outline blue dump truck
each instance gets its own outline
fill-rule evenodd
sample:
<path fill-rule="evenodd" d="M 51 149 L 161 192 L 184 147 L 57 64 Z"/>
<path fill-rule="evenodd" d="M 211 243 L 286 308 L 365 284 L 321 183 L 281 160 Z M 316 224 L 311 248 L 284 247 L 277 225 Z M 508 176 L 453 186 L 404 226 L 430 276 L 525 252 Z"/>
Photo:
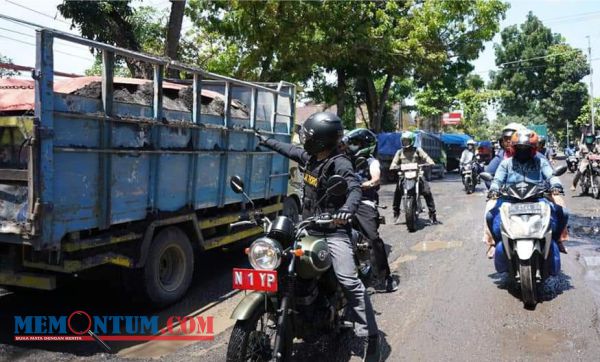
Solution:
<path fill-rule="evenodd" d="M 445 174 L 446 162 L 446 157 L 443 148 L 442 142 L 438 136 L 424 131 L 416 131 L 416 146 L 422 148 L 435 161 L 436 165 L 426 170 L 425 177 L 429 180 L 434 175 L 443 178 Z M 382 178 L 389 182 L 395 182 L 397 179 L 397 172 L 390 172 L 389 168 L 395 154 L 401 147 L 400 137 L 401 133 L 397 132 L 381 133 L 377 135 L 378 139 L 377 157 L 381 164 L 382 172 Z"/>
<path fill-rule="evenodd" d="M 282 211 L 288 189 L 288 160 L 258 145 L 252 129 L 259 129 L 282 141 L 290 142 L 294 119 L 295 89 L 291 83 L 258 84 L 216 75 L 195 67 L 111 46 L 50 29 L 39 29 L 37 33 L 36 62 L 31 89 L 36 94 L 32 116 L 6 108 L 0 112 L 0 285 L 53 290 L 65 276 L 82 275 L 101 266 L 120 267 L 125 279 L 150 302 L 156 305 L 166 305 L 179 299 L 189 287 L 194 269 L 194 256 L 204 251 L 251 239 L 262 233 L 262 228 L 250 226 L 231 227 L 245 211 L 241 196 L 231 191 L 228 185 L 231 176 L 240 174 L 258 210 L 273 216 Z M 97 49 L 102 55 L 103 76 L 74 91 L 60 93 L 68 87 L 54 73 L 53 44 L 57 39 Z M 151 80 L 114 78 L 115 57 L 127 57 L 145 65 L 153 76 Z M 167 68 L 180 70 L 189 80 L 166 81 L 162 78 Z M 79 79 L 67 79 L 71 84 Z"/>

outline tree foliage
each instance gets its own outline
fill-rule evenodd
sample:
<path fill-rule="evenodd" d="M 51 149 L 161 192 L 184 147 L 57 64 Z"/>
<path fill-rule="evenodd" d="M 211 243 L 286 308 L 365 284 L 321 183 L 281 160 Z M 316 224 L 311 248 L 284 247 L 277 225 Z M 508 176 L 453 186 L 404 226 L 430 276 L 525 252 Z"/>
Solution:
<path fill-rule="evenodd" d="M 15 71 L 11 69 L 1 68 L 0 69 L 0 78 L 4 78 L 13 77 L 20 74 L 18 71 Z M 13 64 L 11 59 L 7 57 L 0 54 L 0 63 L 11 64 Z"/>
<path fill-rule="evenodd" d="M 572 122 L 580 116 L 582 106 L 587 102 L 587 90 L 581 79 L 589 73 L 589 66 L 581 50 L 570 47 L 559 34 L 554 33 L 530 12 L 525 22 L 519 26 L 515 25 L 508 27 L 501 32 L 501 44 L 495 45 L 496 63 L 501 69 L 492 75 L 491 88 L 504 91 L 501 101 L 501 110 L 505 115 L 544 119 L 552 132 L 564 128 L 567 120 Z"/>
<path fill-rule="evenodd" d="M 230 44 L 221 46 L 226 49 L 233 49 L 240 65 L 235 75 L 266 81 L 285 79 L 304 82 L 314 77 L 321 70 L 337 74 L 335 94 L 338 111 L 342 113 L 348 86 L 356 87 L 355 93 L 363 97 L 373 128 L 380 131 L 388 100 L 396 79 L 412 78 L 421 87 L 447 75 L 446 87 L 450 88 L 452 80 L 471 71 L 469 62 L 477 57 L 484 41 L 491 39 L 498 30 L 498 23 L 508 6 L 498 0 L 443 1 L 427 0 L 401 1 L 296 1 L 292 2 L 268 1 L 263 2 L 190 0 L 188 13 L 200 30 L 222 35 Z"/>

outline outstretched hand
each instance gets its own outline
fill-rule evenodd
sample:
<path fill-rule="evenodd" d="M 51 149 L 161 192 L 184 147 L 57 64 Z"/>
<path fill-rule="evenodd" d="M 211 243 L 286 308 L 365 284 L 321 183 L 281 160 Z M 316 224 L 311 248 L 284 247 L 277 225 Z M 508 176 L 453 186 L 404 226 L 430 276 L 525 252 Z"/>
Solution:
<path fill-rule="evenodd" d="M 260 143 L 263 144 L 268 140 L 268 137 L 261 133 L 258 129 L 254 129 L 255 136 L 258 138 Z"/>

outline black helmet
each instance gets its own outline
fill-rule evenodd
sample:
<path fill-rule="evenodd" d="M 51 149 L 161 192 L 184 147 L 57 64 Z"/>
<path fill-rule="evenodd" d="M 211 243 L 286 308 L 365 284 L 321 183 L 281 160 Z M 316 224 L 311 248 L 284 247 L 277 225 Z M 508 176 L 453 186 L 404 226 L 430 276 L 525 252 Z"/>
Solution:
<path fill-rule="evenodd" d="M 335 114 L 327 112 L 319 112 L 312 115 L 305 121 L 300 134 L 300 137 L 306 151 L 311 155 L 315 155 L 323 151 L 335 149 L 343 135 L 343 127 L 341 119 Z"/>
<path fill-rule="evenodd" d="M 377 144 L 377 138 L 375 134 L 371 131 L 367 129 L 363 128 L 359 128 L 349 132 L 342 138 L 342 142 L 345 147 L 345 151 L 348 155 L 356 157 L 368 157 L 374 154 L 375 149 Z"/>
<path fill-rule="evenodd" d="M 570 148 L 574 148 L 575 146 L 576 145 L 572 142 L 570 142 L 569 145 Z"/>

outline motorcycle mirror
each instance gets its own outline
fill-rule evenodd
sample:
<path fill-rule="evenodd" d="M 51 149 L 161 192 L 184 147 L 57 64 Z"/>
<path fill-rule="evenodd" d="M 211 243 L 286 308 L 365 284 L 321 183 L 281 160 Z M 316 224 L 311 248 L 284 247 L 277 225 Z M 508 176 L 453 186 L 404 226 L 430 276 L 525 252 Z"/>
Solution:
<path fill-rule="evenodd" d="M 568 169 L 567 165 L 562 165 L 558 167 L 553 171 L 553 175 L 556 176 L 560 176 L 564 174 L 567 170 Z"/>
<path fill-rule="evenodd" d="M 244 192 L 244 185 L 243 181 L 240 176 L 236 175 L 235 175 L 230 178 L 230 186 L 231 188 L 235 193 L 239 194 Z"/>
<path fill-rule="evenodd" d="M 479 174 L 480 178 L 484 180 L 485 181 L 492 181 L 494 177 L 489 173 L 487 172 L 483 172 Z"/>
<path fill-rule="evenodd" d="M 334 196 L 345 196 L 347 192 L 348 186 L 347 182 L 342 176 L 338 175 L 334 175 L 328 178 L 326 186 L 327 188 L 326 194 Z"/>
<path fill-rule="evenodd" d="M 366 158 L 362 157 L 358 157 L 355 161 L 355 169 L 358 170 L 366 169 L 368 165 L 368 162 Z"/>

